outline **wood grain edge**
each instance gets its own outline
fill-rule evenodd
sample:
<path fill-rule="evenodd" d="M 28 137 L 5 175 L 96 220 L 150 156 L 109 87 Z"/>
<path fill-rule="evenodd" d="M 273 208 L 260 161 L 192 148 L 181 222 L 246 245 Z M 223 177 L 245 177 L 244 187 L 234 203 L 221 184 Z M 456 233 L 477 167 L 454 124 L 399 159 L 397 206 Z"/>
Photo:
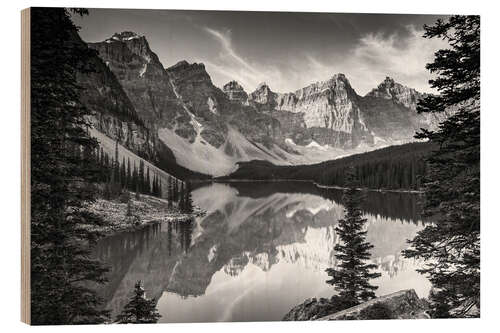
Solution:
<path fill-rule="evenodd" d="M 30 7 L 21 11 L 21 100 L 21 201 L 21 321 L 27 324 L 31 324 L 30 269 L 30 226 L 31 206 L 30 201 L 31 187 L 30 172 L 31 168 L 30 153 L 30 87 L 30 53 L 31 49 L 30 36 L 31 25 L 30 16 Z"/>

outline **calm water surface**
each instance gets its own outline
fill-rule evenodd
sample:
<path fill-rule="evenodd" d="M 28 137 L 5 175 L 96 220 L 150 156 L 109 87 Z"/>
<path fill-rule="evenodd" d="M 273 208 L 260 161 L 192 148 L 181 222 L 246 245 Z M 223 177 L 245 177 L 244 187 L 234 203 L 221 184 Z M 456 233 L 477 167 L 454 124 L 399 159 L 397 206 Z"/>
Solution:
<path fill-rule="evenodd" d="M 338 241 L 334 228 L 343 215 L 342 192 L 338 190 L 320 190 L 310 183 L 257 183 L 207 184 L 193 191 L 194 204 L 207 211 L 206 215 L 197 219 L 190 224 L 167 223 L 152 225 L 140 231 L 122 233 L 102 239 L 95 250 L 95 255 L 110 266 L 109 282 L 98 291 L 115 317 L 127 302 L 136 280 L 142 280 L 149 296 L 157 299 L 162 322 L 263 321 L 281 319 L 289 309 L 311 297 L 329 297 L 334 293 L 333 288 L 325 283 L 328 277 L 324 270 L 335 265 L 334 248 Z M 404 289 L 414 288 L 419 296 L 427 296 L 430 286 L 427 280 L 415 271 L 420 263 L 401 257 L 400 252 L 408 246 L 406 240 L 411 238 L 424 226 L 419 216 L 418 197 L 413 194 L 369 192 L 363 209 L 368 220 L 368 241 L 373 244 L 372 261 L 377 264 L 382 276 L 372 282 L 379 287 L 376 294 L 381 295 Z"/>

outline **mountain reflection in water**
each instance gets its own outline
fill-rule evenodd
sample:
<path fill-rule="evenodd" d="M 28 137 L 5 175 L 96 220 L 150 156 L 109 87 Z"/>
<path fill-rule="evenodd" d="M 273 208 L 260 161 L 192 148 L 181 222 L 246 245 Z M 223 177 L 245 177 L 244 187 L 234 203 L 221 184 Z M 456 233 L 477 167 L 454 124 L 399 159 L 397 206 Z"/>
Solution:
<path fill-rule="evenodd" d="M 334 248 L 339 239 L 334 230 L 338 220 L 343 216 L 342 191 L 320 189 L 310 183 L 290 182 L 277 183 L 256 183 L 206 184 L 193 191 L 193 200 L 196 205 L 207 211 L 206 215 L 188 223 L 173 223 L 155 224 L 138 231 L 121 233 L 102 239 L 96 247 L 95 256 L 110 265 L 109 282 L 98 290 L 114 317 L 125 305 L 136 281 L 142 279 L 148 297 L 156 297 L 163 322 L 259 321 L 280 320 L 290 308 L 310 297 L 330 297 L 334 288 L 325 283 L 328 277 L 324 269 L 335 265 Z M 380 287 L 376 293 L 380 295 L 413 287 L 421 297 L 427 296 L 430 286 L 427 280 L 415 271 L 417 263 L 403 258 L 399 253 L 408 246 L 406 240 L 412 238 L 422 227 L 416 194 L 368 192 L 363 209 L 368 220 L 367 240 L 373 244 L 372 259 L 378 265 L 382 276 L 372 282 Z"/>

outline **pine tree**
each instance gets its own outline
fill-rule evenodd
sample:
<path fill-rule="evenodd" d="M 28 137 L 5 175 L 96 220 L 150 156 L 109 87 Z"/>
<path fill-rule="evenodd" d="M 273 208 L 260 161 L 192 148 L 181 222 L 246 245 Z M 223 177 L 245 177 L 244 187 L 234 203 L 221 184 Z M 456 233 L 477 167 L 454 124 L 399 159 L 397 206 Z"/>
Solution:
<path fill-rule="evenodd" d="M 327 283 L 333 285 L 338 292 L 340 299 L 345 300 L 351 306 L 364 302 L 375 297 L 374 290 L 379 288 L 370 284 L 370 280 L 379 277 L 381 273 L 373 273 L 370 271 L 378 267 L 374 264 L 369 264 L 365 262 L 370 259 L 370 250 L 374 246 L 365 241 L 367 232 L 365 229 L 366 219 L 362 217 L 362 212 L 360 208 L 363 198 L 362 192 L 356 189 L 358 182 L 355 175 L 354 170 L 350 170 L 347 175 L 347 180 L 349 187 L 344 193 L 343 201 L 345 208 L 345 217 L 338 222 L 338 226 L 335 229 L 340 238 L 341 243 L 337 244 L 334 248 L 336 252 L 335 256 L 338 262 L 335 268 L 328 268 L 326 271 L 331 278 Z"/>
<path fill-rule="evenodd" d="M 174 195 L 174 191 L 173 178 L 170 176 L 168 179 L 168 194 L 167 192 L 168 207 L 171 208 L 173 207 Z"/>
<path fill-rule="evenodd" d="M 89 323 L 99 323 L 106 320 L 108 312 L 100 310 L 101 300 L 90 286 L 107 281 L 104 276 L 106 270 L 99 261 L 90 259 L 91 247 L 99 235 L 86 229 L 83 225 L 101 224 L 101 220 L 88 209 L 88 204 L 95 200 L 96 190 L 91 185 L 96 182 L 98 174 L 92 166 L 93 162 L 81 151 L 97 148 L 98 144 L 88 133 L 90 111 L 83 106 L 80 100 L 80 89 L 75 80 L 79 72 L 90 71 L 89 61 L 96 53 L 79 40 L 76 27 L 71 20 L 72 12 L 83 16 L 88 11 L 80 9 L 48 8 L 31 8 L 31 289 L 31 322 L 35 325 Z"/>
<path fill-rule="evenodd" d="M 139 183 L 136 184 L 135 193 L 135 198 L 136 200 L 140 200 L 140 194 L 139 187 Z"/>
<path fill-rule="evenodd" d="M 125 306 L 122 312 L 116 318 L 117 322 L 121 324 L 125 324 L 156 323 L 161 316 L 156 308 L 156 299 L 148 299 L 145 294 L 145 290 L 143 289 L 141 281 L 137 281 L 134 287 L 133 295 L 130 300 Z"/>
<path fill-rule="evenodd" d="M 160 197 L 161 198 L 163 194 L 162 187 L 162 183 L 160 175 L 158 178 L 158 197 Z"/>
<path fill-rule="evenodd" d="M 173 207 L 174 199 L 174 184 L 172 180 L 172 177 L 168 177 L 167 192 L 168 209 Z"/>
<path fill-rule="evenodd" d="M 173 196 L 172 195 L 173 202 L 178 202 L 179 196 L 179 186 L 178 181 L 179 180 L 175 179 L 173 181 L 173 192 L 172 190 Z"/>
<path fill-rule="evenodd" d="M 115 141 L 115 151 L 113 161 L 113 182 L 116 184 L 120 183 L 120 179 L 119 160 L 118 147 L 118 143 L 119 142 Z"/>
<path fill-rule="evenodd" d="M 181 248 L 186 253 L 187 253 L 191 245 L 194 221 L 191 217 L 190 219 L 183 221 L 180 222 L 179 227 L 179 240 Z"/>
<path fill-rule="evenodd" d="M 191 186 L 189 182 L 186 182 L 184 186 L 182 188 L 182 194 L 181 201 L 182 203 L 180 207 L 181 211 L 186 214 L 192 214 L 194 210 L 193 205 L 191 189 Z"/>
<path fill-rule="evenodd" d="M 425 259 L 427 266 L 419 271 L 428 277 L 433 286 L 430 296 L 432 317 L 466 317 L 479 315 L 480 302 L 480 112 L 479 108 L 480 80 L 480 16 L 453 16 L 445 21 L 439 20 L 432 26 L 425 26 L 425 38 L 439 38 L 449 42 L 450 48 L 436 51 L 434 62 L 425 66 L 438 77 L 430 82 L 431 86 L 439 91 L 440 95 L 431 95 L 420 101 L 417 108 L 418 112 L 443 112 L 452 107 L 457 111 L 441 124 L 436 131 L 423 130 L 415 137 L 429 140 L 439 147 L 427 159 L 427 174 L 422 179 L 425 194 L 424 215 L 433 219 L 434 223 L 425 227 L 410 243 L 412 247 L 404 252 L 405 257 Z"/>
<path fill-rule="evenodd" d="M 108 154 L 105 153 L 104 160 L 104 177 L 103 181 L 107 182 L 110 181 L 111 181 L 111 170 L 109 158 Z"/>
<path fill-rule="evenodd" d="M 151 192 L 153 196 L 157 196 L 157 186 L 156 181 L 157 183 L 156 174 L 156 173 L 153 174 L 152 187 Z"/>
<path fill-rule="evenodd" d="M 126 188 L 127 184 L 127 178 L 126 167 L 125 158 L 123 155 L 122 160 L 122 162 L 120 166 L 120 174 L 121 186 L 122 188 Z"/>
<path fill-rule="evenodd" d="M 145 193 L 150 194 L 151 194 L 151 185 L 150 174 L 149 167 L 147 167 L 146 177 L 145 184 Z"/>
<path fill-rule="evenodd" d="M 138 179 L 139 185 L 139 189 L 141 193 L 145 193 L 146 192 L 145 187 L 145 179 L 144 164 L 143 160 L 140 160 L 139 164 Z"/>
<path fill-rule="evenodd" d="M 131 169 L 130 158 L 128 158 L 127 161 L 127 169 L 126 173 L 127 185 L 127 189 L 132 190 L 132 173 Z"/>
<path fill-rule="evenodd" d="M 185 183 L 183 182 L 180 183 L 178 198 L 178 207 L 181 212 L 185 212 L 186 210 L 186 190 Z"/>
<path fill-rule="evenodd" d="M 134 163 L 132 175 L 132 179 L 131 190 L 136 191 L 137 191 L 139 186 L 138 181 L 138 174 L 135 162 L 134 160 Z"/>

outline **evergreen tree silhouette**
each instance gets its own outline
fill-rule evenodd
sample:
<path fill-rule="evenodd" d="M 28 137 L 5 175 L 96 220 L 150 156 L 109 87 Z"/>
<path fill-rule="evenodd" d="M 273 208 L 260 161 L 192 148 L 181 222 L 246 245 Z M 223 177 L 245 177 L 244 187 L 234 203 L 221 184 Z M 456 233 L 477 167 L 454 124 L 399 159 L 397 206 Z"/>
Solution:
<path fill-rule="evenodd" d="M 456 15 L 444 20 L 439 19 L 433 26 L 425 26 L 425 37 L 443 39 L 449 43 L 449 48 L 436 51 L 434 61 L 425 67 L 437 75 L 436 79 L 430 81 L 431 86 L 439 91 L 440 95 L 429 95 L 418 103 L 417 110 L 421 112 L 443 112 L 450 107 L 458 110 L 442 122 L 437 130 L 421 130 L 415 137 L 428 140 L 437 147 L 427 159 L 428 171 L 422 180 L 425 195 L 424 214 L 435 222 L 420 231 L 414 239 L 410 241 L 411 248 L 403 252 L 406 257 L 424 259 L 427 265 L 419 271 L 427 276 L 434 287 L 430 295 L 432 317 L 473 317 L 478 316 L 480 307 L 480 106 L 480 16 L 464 16 Z"/>
<path fill-rule="evenodd" d="M 117 322 L 121 324 L 125 324 L 156 323 L 161 316 L 156 308 L 156 299 L 148 299 L 142 286 L 142 282 L 140 280 L 136 282 L 134 288 L 133 295 L 130 300 L 125 306 L 122 312 L 116 318 Z"/>
<path fill-rule="evenodd" d="M 85 15 L 88 11 L 81 9 L 47 8 L 31 8 L 31 243 L 31 322 L 35 325 L 46 325 L 88 323 L 100 323 L 107 320 L 107 311 L 99 310 L 102 302 L 90 285 L 105 283 L 105 269 L 99 261 L 90 259 L 91 249 L 99 235 L 88 230 L 84 225 L 103 224 L 102 220 L 88 209 L 88 205 L 95 200 L 96 190 L 92 185 L 97 182 L 99 174 L 91 155 L 83 152 L 98 148 L 98 142 L 88 134 L 88 129 L 91 125 L 88 119 L 93 114 L 80 101 L 81 90 L 75 79 L 79 73 L 93 71 L 89 60 L 97 54 L 78 38 L 76 27 L 71 20 L 71 14 Z"/>
<path fill-rule="evenodd" d="M 337 261 L 335 268 L 328 268 L 326 271 L 331 278 L 327 283 L 333 285 L 340 298 L 351 302 L 355 305 L 376 297 L 374 291 L 379 288 L 370 284 L 370 280 L 381 276 L 381 274 L 370 272 L 378 267 L 374 264 L 369 264 L 365 262 L 370 259 L 370 249 L 374 248 L 370 243 L 366 242 L 366 234 L 365 225 L 367 220 L 362 216 L 362 212 L 360 208 L 363 198 L 363 193 L 357 190 L 358 182 L 353 168 L 347 173 L 349 188 L 344 191 L 343 203 L 345 207 L 345 217 L 339 221 L 335 230 L 339 236 L 340 242 L 334 248 Z"/>

